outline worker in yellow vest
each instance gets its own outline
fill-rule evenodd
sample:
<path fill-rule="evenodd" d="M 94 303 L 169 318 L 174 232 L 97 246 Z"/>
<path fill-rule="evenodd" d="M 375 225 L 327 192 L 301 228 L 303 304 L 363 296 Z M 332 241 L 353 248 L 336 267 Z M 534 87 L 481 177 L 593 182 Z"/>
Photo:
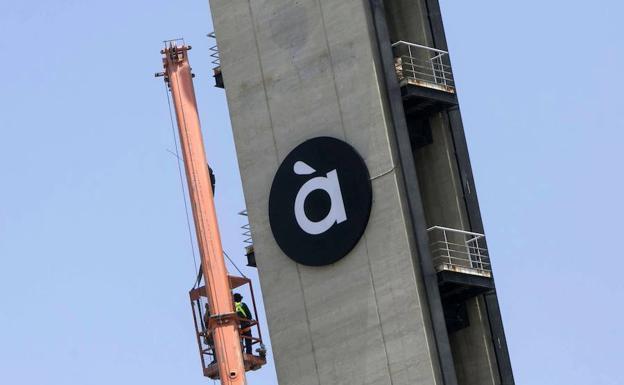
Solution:
<path fill-rule="evenodd" d="M 233 294 L 235 309 L 240 321 L 241 334 L 245 349 L 245 354 L 252 354 L 252 341 L 251 324 L 248 320 L 252 320 L 253 318 L 251 312 L 246 304 L 242 302 L 243 296 L 238 293 Z"/>

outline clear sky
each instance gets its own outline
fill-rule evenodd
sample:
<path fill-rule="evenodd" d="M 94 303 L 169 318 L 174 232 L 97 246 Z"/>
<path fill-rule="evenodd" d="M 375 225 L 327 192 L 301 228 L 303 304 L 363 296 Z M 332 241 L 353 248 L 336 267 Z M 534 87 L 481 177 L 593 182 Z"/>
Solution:
<path fill-rule="evenodd" d="M 175 157 L 167 151 L 174 149 L 164 84 L 152 74 L 161 70 L 161 40 L 183 36 L 194 48 L 191 55 L 209 159 L 217 174 L 217 202 L 226 251 L 243 266 L 243 238 L 238 232 L 245 219 L 235 214 L 244 207 L 224 92 L 212 87 L 208 32 L 212 29 L 207 1 L 152 1 L 0 0 L 0 74 L 0 309 L 0 383 L 25 385 L 203 384 L 187 293 L 193 283 L 194 269 Z M 621 96 L 624 85 L 623 5 L 617 1 L 475 1 L 441 0 L 442 9 L 485 226 L 488 238 L 515 377 L 518 385 L 623 385 L 622 362 L 624 293 L 620 223 L 624 216 L 622 172 L 624 161 L 624 104 Z M 275 384 L 271 366 L 249 376 L 249 384 Z M 254 269 L 244 268 L 247 275 L 255 277 Z"/>

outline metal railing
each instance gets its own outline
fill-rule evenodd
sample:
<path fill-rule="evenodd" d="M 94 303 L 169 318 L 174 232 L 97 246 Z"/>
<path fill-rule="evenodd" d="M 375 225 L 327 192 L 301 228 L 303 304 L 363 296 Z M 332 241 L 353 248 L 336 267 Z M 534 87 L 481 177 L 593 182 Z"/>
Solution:
<path fill-rule="evenodd" d="M 399 81 L 403 84 L 412 84 L 441 90 L 446 92 L 455 93 L 455 84 L 448 56 L 448 52 L 441 50 L 400 40 L 392 44 L 395 58 L 395 67 Z"/>
<path fill-rule="evenodd" d="M 240 227 L 242 231 L 243 230 L 241 234 L 242 234 L 244 238 L 243 242 L 249 245 L 253 245 L 253 240 L 252 240 L 250 224 L 247 221 L 247 223 Z M 248 214 L 246 208 L 238 213 L 238 215 L 248 217 Z"/>
<path fill-rule="evenodd" d="M 215 339 L 214 332 L 215 324 L 219 324 L 228 319 L 230 314 L 213 315 L 209 314 L 208 300 L 205 285 L 190 290 L 189 295 L 193 316 L 196 338 L 200 355 L 200 359 L 204 375 L 212 379 L 218 378 L 218 367 L 216 363 Z M 245 370 L 256 370 L 266 363 L 266 348 L 262 339 L 261 329 L 257 319 L 242 319 L 235 312 L 232 316 L 238 326 L 241 339 L 241 345 L 245 345 L 246 342 L 255 348 L 251 354 L 243 354 Z M 231 290 L 244 290 L 249 292 L 252 306 L 252 316 L 259 317 L 251 280 L 245 277 L 229 276 Z"/>
<path fill-rule="evenodd" d="M 430 246 L 434 265 L 437 271 L 448 270 L 463 273 L 491 277 L 491 267 L 489 255 L 484 242 L 485 238 L 484 234 L 437 226 L 428 229 Z"/>
<path fill-rule="evenodd" d="M 219 54 L 218 47 L 216 44 L 210 47 L 209 46 L 210 53 L 211 51 L 210 56 L 212 59 L 211 63 L 215 65 L 215 68 L 220 66 L 220 59 Z M 211 38 L 216 40 L 216 36 L 214 32 L 210 32 L 207 36 Z"/>

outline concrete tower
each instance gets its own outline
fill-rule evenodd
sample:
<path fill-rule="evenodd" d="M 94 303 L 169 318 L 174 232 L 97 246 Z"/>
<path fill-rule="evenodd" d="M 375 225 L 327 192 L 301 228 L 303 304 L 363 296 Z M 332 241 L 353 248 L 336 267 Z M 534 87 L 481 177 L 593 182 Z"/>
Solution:
<path fill-rule="evenodd" d="M 409 385 L 481 385 L 514 383 L 456 95 L 456 89 L 437 0 L 210 0 L 220 58 L 217 79 L 225 86 L 272 344 L 272 352 L 280 385 L 404 384 Z"/>

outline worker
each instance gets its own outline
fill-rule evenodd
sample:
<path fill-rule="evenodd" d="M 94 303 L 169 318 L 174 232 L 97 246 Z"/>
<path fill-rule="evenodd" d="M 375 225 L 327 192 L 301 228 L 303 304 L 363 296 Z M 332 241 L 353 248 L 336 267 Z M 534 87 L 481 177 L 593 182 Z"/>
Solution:
<path fill-rule="evenodd" d="M 242 302 L 243 296 L 237 292 L 233 296 L 234 300 L 235 310 L 240 320 L 241 333 L 245 348 L 245 354 L 252 354 L 252 341 L 251 339 L 252 335 L 250 327 L 251 323 L 247 320 L 252 320 L 253 318 L 251 312 L 246 304 Z"/>
<path fill-rule="evenodd" d="M 213 194 L 214 196 L 215 194 L 216 181 L 216 177 L 215 175 L 212 168 L 208 165 L 209 173 Z"/>
<path fill-rule="evenodd" d="M 212 355 L 212 360 L 211 364 L 216 362 L 216 353 L 214 347 L 214 339 L 209 327 L 211 314 L 208 302 L 205 305 L 204 319 L 203 317 L 204 323 L 204 343 L 210 347 Z"/>

